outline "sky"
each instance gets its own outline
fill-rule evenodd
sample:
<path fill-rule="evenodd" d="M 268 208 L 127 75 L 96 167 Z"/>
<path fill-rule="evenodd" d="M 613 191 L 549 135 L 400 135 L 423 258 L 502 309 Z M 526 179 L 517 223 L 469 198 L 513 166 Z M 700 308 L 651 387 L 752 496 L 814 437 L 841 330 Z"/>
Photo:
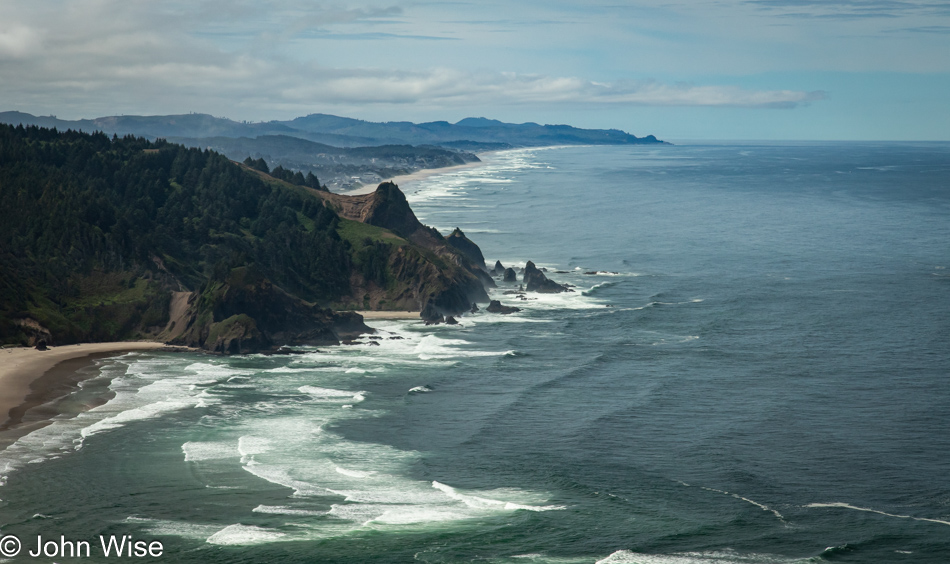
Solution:
<path fill-rule="evenodd" d="M 323 112 L 374 121 L 455 121 L 473 115 L 513 122 L 564 123 L 580 127 L 621 129 L 639 136 L 653 134 L 662 139 L 863 140 L 950 140 L 950 0 L 637 0 L 375 1 L 337 3 L 300 0 L 1 0 L 0 5 L 0 109 L 73 119 L 125 114 L 156 115 L 196 112 L 239 120 L 267 121 Z"/>

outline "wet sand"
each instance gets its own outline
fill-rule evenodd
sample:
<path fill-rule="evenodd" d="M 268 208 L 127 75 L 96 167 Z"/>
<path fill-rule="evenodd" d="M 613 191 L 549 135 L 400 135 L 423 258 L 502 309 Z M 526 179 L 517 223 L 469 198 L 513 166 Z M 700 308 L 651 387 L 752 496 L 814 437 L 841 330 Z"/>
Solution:
<path fill-rule="evenodd" d="M 47 352 L 23 347 L 0 350 L 0 431 L 6 431 L 22 423 L 26 412 L 47 402 L 75 386 L 78 381 L 77 371 L 90 364 L 96 359 L 132 351 L 171 349 L 162 343 L 144 341 L 126 342 L 92 343 L 51 347 Z M 180 350 L 180 346 L 173 349 Z"/>

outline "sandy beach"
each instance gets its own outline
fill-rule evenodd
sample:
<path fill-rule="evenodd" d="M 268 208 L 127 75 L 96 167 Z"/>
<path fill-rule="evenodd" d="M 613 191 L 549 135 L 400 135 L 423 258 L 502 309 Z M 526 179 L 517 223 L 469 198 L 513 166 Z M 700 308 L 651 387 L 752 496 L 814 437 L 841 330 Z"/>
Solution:
<path fill-rule="evenodd" d="M 41 403 L 45 395 L 44 390 L 38 388 L 50 389 L 56 387 L 66 372 L 71 373 L 93 358 L 140 350 L 163 349 L 167 346 L 160 342 L 138 341 L 134 342 L 114 342 L 81 344 L 52 347 L 45 351 L 22 347 L 0 350 L 0 429 L 8 428 L 17 422 L 26 410 Z M 57 371 L 56 378 L 42 378 Z M 56 371 L 61 366 L 69 370 Z"/>
<path fill-rule="evenodd" d="M 431 176 L 454 172 L 460 170 L 477 167 L 486 164 L 482 161 L 460 165 L 433 169 L 424 169 L 407 175 L 397 176 L 389 180 L 401 187 L 405 184 L 407 184 L 425 179 Z M 341 193 L 341 194 L 350 196 L 368 194 L 374 192 L 379 184 L 366 184 L 359 188 Z"/>
<path fill-rule="evenodd" d="M 420 320 L 420 312 L 396 311 L 357 311 L 356 313 L 362 315 L 366 320 L 379 319 L 413 319 Z"/>

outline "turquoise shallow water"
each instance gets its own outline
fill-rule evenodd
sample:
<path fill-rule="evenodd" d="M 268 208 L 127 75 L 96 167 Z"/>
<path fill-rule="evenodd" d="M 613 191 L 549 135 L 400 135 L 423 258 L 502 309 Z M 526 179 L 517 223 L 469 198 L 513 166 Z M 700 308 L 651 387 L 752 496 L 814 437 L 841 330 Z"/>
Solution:
<path fill-rule="evenodd" d="M 403 187 L 421 220 L 446 232 L 458 225 L 494 260 L 516 265 L 531 259 L 577 291 L 523 302 L 521 314 L 465 316 L 460 327 L 425 327 L 409 321 L 377 321 L 379 344 L 321 349 L 290 357 L 133 354 L 100 363 L 101 373 L 65 402 L 106 404 L 36 432 L 0 454 L 0 532 L 31 540 L 40 535 L 84 539 L 115 533 L 164 542 L 166 559 L 184 562 L 497 562 L 501 563 L 940 562 L 950 561 L 950 220 L 950 146 L 943 144 L 748 144 L 663 147 L 581 147 L 503 152 L 488 156 L 487 164 Z"/>

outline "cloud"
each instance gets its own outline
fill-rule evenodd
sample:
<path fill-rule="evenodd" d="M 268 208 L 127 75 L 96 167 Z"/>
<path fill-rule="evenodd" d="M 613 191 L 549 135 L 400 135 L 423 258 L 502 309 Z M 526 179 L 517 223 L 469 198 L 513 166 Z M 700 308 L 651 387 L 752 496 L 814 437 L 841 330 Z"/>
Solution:
<path fill-rule="evenodd" d="M 904 32 L 930 34 L 950 34 L 950 26 L 938 25 L 927 26 L 909 27 L 897 29 L 885 30 L 890 33 L 899 33 Z"/>
<path fill-rule="evenodd" d="M 926 15 L 946 14 L 950 3 L 943 1 L 897 0 L 747 0 L 747 4 L 776 13 L 784 17 L 836 19 L 861 19 L 896 18 Z"/>
<path fill-rule="evenodd" d="M 730 85 L 675 83 L 647 80 L 616 80 L 596 81 L 553 66 L 546 72 L 529 73 L 465 68 L 472 56 L 424 65 L 409 59 L 389 67 L 379 63 L 363 66 L 360 62 L 377 60 L 381 42 L 365 48 L 358 40 L 445 39 L 444 32 L 429 34 L 412 33 L 425 26 L 393 26 L 394 21 L 406 18 L 403 8 L 390 4 L 352 8 L 325 7 L 301 0 L 252 2 L 245 0 L 130 2 L 123 0 L 58 0 L 58 9 L 39 10 L 26 0 L 10 0 L 0 6 L 0 50 L 0 100 L 11 109 L 84 117 L 120 113 L 171 113 L 197 111 L 248 118 L 287 116 L 326 109 L 372 105 L 443 109 L 492 106 L 603 107 L 634 106 L 678 106 L 792 108 L 824 98 L 824 93 L 793 90 L 753 90 Z M 341 63 L 338 59 L 353 52 L 366 54 Z M 343 36 L 352 38 L 345 45 L 331 41 Z M 495 67 L 509 63 L 495 60 Z"/>
<path fill-rule="evenodd" d="M 40 42 L 40 35 L 36 30 L 26 26 L 20 25 L 16 25 L 6 29 L 0 28 L 0 60 L 7 59 L 17 59 L 26 57 L 32 52 L 36 50 Z"/>
<path fill-rule="evenodd" d="M 747 90 L 732 86 L 700 86 L 689 84 L 666 84 L 654 81 L 594 82 L 574 77 L 558 77 L 509 73 L 466 73 L 448 68 L 419 72 L 355 71 L 335 71 L 312 86 L 303 85 L 283 92 L 287 99 L 305 100 L 318 98 L 329 103 L 464 105 L 468 104 L 523 105 L 547 104 L 552 105 L 572 104 L 586 106 L 623 105 L 658 106 L 701 106 L 789 108 L 824 98 L 824 93 L 787 90 Z"/>

